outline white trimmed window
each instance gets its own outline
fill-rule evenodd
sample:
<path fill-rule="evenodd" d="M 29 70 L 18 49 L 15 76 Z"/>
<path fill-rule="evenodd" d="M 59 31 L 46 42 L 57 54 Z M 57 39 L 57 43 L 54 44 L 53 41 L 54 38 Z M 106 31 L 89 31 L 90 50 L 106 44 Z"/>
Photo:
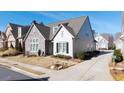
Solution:
<path fill-rule="evenodd" d="M 38 52 L 39 46 L 39 40 L 36 38 L 32 38 L 34 39 L 30 39 L 30 51 L 34 52 Z"/>
<path fill-rule="evenodd" d="M 56 46 L 57 52 L 58 53 L 68 53 L 69 52 L 68 43 L 69 42 L 59 42 L 59 44 L 58 42 Z"/>

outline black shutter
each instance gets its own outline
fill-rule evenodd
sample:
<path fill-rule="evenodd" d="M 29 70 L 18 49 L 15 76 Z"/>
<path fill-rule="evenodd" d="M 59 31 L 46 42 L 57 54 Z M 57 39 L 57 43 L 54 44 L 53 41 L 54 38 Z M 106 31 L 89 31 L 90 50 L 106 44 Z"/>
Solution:
<path fill-rule="evenodd" d="M 58 54 L 58 43 L 56 43 L 56 51 Z"/>
<path fill-rule="evenodd" d="M 67 41 L 66 46 L 66 53 L 69 53 L 69 45 Z"/>

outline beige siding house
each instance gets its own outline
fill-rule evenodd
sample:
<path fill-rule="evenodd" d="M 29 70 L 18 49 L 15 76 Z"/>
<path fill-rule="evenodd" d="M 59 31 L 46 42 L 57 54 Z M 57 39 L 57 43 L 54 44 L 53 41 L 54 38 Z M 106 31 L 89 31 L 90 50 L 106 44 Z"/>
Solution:
<path fill-rule="evenodd" d="M 12 23 L 9 23 L 7 27 L 5 32 L 6 36 L 6 39 L 7 47 L 14 47 L 15 49 L 16 45 L 16 40 L 18 36 L 18 28 L 23 26 L 15 24 Z"/>
<path fill-rule="evenodd" d="M 6 38 L 6 43 L 8 48 L 11 47 L 18 48 L 20 44 L 21 49 L 22 48 L 24 48 L 23 41 L 24 38 L 30 26 L 24 26 L 16 24 L 10 23 L 9 23 L 7 27 L 5 32 Z"/>
<path fill-rule="evenodd" d="M 28 31 L 24 39 L 25 45 L 25 54 L 28 55 L 38 55 L 39 52 L 39 55 L 44 55 L 49 54 L 49 27 L 45 26 L 44 24 L 38 23 L 35 21 L 34 21 Z"/>

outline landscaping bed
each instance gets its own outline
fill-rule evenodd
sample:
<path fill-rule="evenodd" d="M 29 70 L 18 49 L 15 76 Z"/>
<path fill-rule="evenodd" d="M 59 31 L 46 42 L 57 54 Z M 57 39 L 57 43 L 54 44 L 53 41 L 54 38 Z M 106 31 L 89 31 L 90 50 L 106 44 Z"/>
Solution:
<path fill-rule="evenodd" d="M 120 51 L 121 50 L 115 49 L 117 50 L 114 50 L 113 58 L 112 61 L 109 66 L 110 66 L 110 70 L 111 74 L 115 80 L 119 81 L 123 81 L 124 79 L 124 64 L 123 57 Z"/>
<path fill-rule="evenodd" d="M 114 70 L 113 65 L 113 63 L 109 63 L 111 64 L 109 65 L 111 69 L 110 70 L 111 74 L 115 80 L 120 81 L 124 81 L 124 61 L 122 62 L 117 64 Z"/>
<path fill-rule="evenodd" d="M 124 81 L 124 71 L 122 70 L 110 70 L 111 74 L 115 80 L 120 81 Z"/>

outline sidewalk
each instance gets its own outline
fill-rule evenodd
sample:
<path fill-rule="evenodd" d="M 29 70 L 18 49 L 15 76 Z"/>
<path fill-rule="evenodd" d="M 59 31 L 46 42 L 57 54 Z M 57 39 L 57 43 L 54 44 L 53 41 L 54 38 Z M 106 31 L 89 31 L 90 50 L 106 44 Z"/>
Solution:
<path fill-rule="evenodd" d="M 0 65 L 2 65 L 2 66 L 15 71 L 29 76 L 33 78 L 40 78 L 43 74 L 47 74 L 55 71 L 53 70 L 52 70 L 45 68 L 33 65 L 22 63 L 17 62 L 15 61 L 11 61 L 5 58 L 0 57 Z M 25 69 L 32 70 L 32 72 L 36 72 L 40 74 L 38 74 L 32 73 L 28 71 L 24 70 Z"/>

